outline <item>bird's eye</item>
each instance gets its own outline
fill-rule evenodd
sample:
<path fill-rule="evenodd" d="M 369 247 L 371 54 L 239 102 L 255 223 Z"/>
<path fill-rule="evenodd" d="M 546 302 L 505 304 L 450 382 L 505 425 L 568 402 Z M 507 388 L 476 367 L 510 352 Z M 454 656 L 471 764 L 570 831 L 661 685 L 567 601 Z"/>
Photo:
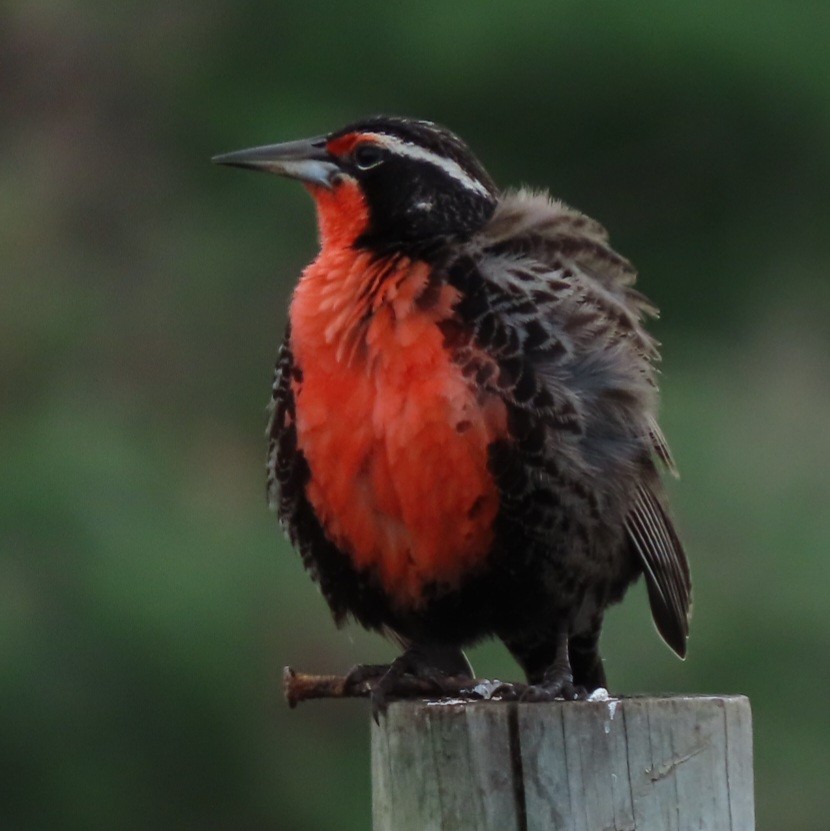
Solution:
<path fill-rule="evenodd" d="M 362 170 L 368 170 L 377 166 L 383 161 L 384 156 L 382 148 L 373 143 L 360 144 L 354 151 L 353 156 L 354 162 L 357 167 Z"/>

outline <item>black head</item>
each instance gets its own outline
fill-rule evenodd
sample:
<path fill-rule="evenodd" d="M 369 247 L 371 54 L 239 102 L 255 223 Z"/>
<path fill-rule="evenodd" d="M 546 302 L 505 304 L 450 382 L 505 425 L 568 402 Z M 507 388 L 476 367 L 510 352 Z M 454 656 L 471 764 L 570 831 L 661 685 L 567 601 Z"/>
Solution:
<path fill-rule="evenodd" d="M 371 248 L 402 247 L 429 241 L 467 236 L 485 223 L 495 209 L 497 189 L 494 183 L 480 162 L 460 139 L 447 129 L 431 122 L 400 118 L 376 117 L 351 124 L 328 137 L 327 147 L 340 158 L 343 168 L 360 183 L 370 209 L 370 224 L 359 243 Z"/>
<path fill-rule="evenodd" d="M 482 165 L 462 141 L 447 129 L 428 121 L 389 117 L 374 117 L 353 123 L 328 135 L 309 140 L 247 150 L 215 158 L 220 163 L 262 169 L 301 179 L 313 188 L 336 190 L 346 185 L 357 186 L 369 210 L 367 222 L 353 241 L 353 245 L 383 253 L 398 252 L 423 254 L 448 239 L 465 238 L 483 225 L 493 213 L 497 198 L 496 186 Z"/>

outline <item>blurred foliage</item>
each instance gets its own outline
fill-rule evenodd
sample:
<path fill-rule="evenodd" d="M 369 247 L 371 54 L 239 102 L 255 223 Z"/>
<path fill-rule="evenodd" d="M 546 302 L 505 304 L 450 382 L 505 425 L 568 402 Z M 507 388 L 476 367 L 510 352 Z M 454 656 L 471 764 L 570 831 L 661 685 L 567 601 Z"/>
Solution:
<path fill-rule="evenodd" d="M 827 44 L 830 4 L 784 0 L 610 3 L 543 2 L 299 3 L 5 3 L 0 10 L 0 459 L 0 645 L 4 670 L 0 678 L 0 826 L 4 829 L 368 829 L 370 822 L 366 708 L 357 703 L 312 704 L 287 712 L 278 689 L 282 664 L 327 671 L 393 655 L 392 647 L 355 629 L 336 633 L 321 600 L 275 528 L 263 501 L 263 410 L 290 286 L 316 248 L 312 212 L 300 187 L 213 168 L 206 161 L 214 152 L 316 134 L 374 112 L 411 114 L 447 123 L 467 139 L 500 183 L 542 185 L 606 223 L 617 246 L 640 266 L 642 286 L 664 309 L 664 424 L 684 473 L 672 500 L 694 564 L 695 615 L 689 660 L 676 662 L 651 630 L 642 586 L 610 617 L 603 648 L 616 691 L 745 692 L 755 707 L 758 828 L 820 831 L 828 822 L 825 687 L 830 638 L 827 554 L 830 538 L 828 333 L 830 236 L 830 66 Z M 503 649 L 491 644 L 474 649 L 475 664 L 486 674 L 516 675 Z"/>

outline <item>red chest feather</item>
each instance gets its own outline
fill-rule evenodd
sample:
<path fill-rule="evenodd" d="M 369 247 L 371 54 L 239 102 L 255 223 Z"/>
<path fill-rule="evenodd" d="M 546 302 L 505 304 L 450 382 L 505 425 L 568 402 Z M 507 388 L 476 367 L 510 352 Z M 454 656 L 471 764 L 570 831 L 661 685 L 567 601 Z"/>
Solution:
<path fill-rule="evenodd" d="M 345 247 L 325 246 L 319 258 L 304 273 L 291 304 L 292 349 L 303 379 L 294 385 L 298 443 L 312 470 L 307 495 L 329 537 L 351 557 L 357 568 L 374 570 L 388 594 L 401 606 L 417 605 L 426 584 L 453 585 L 488 555 L 492 539 L 492 524 L 498 509 L 498 493 L 487 467 L 487 446 L 505 432 L 505 414 L 501 401 L 476 395 L 452 361 L 438 324 L 449 317 L 457 295 L 447 286 L 428 307 L 416 302 L 427 285 L 428 266 L 404 259 L 390 266 Z"/>

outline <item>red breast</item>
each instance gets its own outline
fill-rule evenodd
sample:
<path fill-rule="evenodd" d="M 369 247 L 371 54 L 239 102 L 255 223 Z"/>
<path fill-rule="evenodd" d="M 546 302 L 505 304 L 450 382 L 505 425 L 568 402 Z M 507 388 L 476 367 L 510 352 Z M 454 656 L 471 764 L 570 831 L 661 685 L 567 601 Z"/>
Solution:
<path fill-rule="evenodd" d="M 323 247 L 317 259 L 304 271 L 290 306 L 292 349 L 303 380 L 294 382 L 298 442 L 311 471 L 307 495 L 329 537 L 362 569 L 374 570 L 388 595 L 402 606 L 417 605 L 427 584 L 454 585 L 487 557 L 492 540 L 492 524 L 498 509 L 498 493 L 488 469 L 488 445 L 506 430 L 504 405 L 496 398 L 480 395 L 462 376 L 445 345 L 440 323 L 450 318 L 458 294 L 447 285 L 430 294 L 430 305 L 419 303 L 429 282 L 430 265 L 407 258 L 379 259 L 348 245 L 361 230 L 366 215 L 359 189 L 345 185 L 334 191 L 312 188 L 318 210 Z"/>

